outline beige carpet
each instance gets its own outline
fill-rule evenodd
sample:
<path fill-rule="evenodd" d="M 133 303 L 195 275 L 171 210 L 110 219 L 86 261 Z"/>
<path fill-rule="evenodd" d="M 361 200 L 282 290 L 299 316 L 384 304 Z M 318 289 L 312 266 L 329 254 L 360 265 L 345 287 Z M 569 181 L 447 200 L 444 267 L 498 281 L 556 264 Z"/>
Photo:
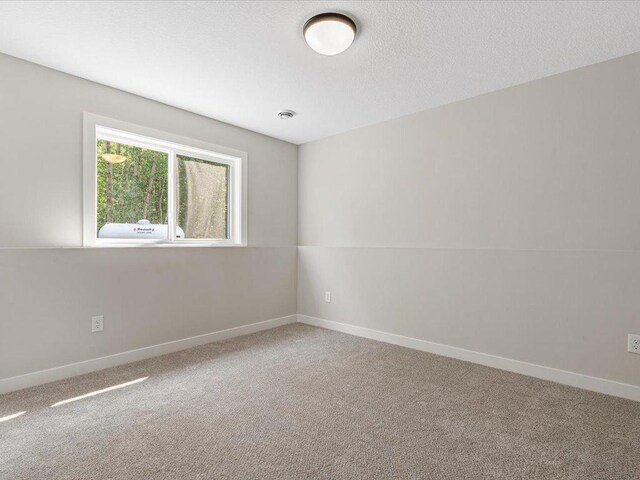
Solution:
<path fill-rule="evenodd" d="M 640 403 L 597 394 L 505 372 L 343 334 L 297 324 L 0 396 L 0 418 L 26 410 L 24 415 L 0 423 L 0 479 L 7 479 L 328 479 L 491 479 L 640 479 Z M 59 401 L 148 376 L 140 383 L 54 407 Z"/>

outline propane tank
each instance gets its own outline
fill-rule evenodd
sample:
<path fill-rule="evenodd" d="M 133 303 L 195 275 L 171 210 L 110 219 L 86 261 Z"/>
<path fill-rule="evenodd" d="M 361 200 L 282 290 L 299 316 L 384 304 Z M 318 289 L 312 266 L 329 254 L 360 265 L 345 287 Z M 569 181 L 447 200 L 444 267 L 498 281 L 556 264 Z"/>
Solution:
<path fill-rule="evenodd" d="M 143 219 L 135 223 L 108 223 L 101 227 L 98 234 L 98 238 L 117 239 L 168 239 L 168 225 L 164 224 L 151 224 L 149 220 Z M 178 226 L 176 226 L 176 238 L 184 238 L 184 231 Z"/>

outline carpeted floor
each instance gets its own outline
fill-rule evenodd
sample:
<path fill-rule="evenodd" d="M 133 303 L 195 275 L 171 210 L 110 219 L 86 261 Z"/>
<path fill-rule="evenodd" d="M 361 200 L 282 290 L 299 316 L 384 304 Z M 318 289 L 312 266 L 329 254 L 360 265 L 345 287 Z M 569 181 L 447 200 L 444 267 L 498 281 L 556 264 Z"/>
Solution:
<path fill-rule="evenodd" d="M 326 330 L 296 324 L 0 396 L 0 418 L 26 410 L 23 415 L 0 423 L 0 479 L 307 479 L 420 479 L 640 479 L 640 404 L 514 374 Z M 145 377 L 149 378 L 122 388 L 53 407 L 56 402 Z"/>

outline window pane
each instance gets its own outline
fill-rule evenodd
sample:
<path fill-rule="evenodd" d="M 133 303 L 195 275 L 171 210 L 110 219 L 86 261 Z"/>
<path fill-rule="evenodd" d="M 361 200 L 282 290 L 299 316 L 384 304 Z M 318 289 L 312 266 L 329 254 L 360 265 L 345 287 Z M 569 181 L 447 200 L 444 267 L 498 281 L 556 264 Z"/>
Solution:
<path fill-rule="evenodd" d="M 168 237 L 168 155 L 165 153 L 115 142 L 98 139 L 97 144 L 97 224 L 98 238 L 131 238 L 138 239 L 151 238 L 155 239 Z"/>
<path fill-rule="evenodd" d="M 228 217 L 229 165 L 216 163 L 180 155 L 176 155 L 177 165 L 176 171 L 177 179 L 177 224 L 184 232 L 185 238 L 194 239 L 229 239 Z"/>

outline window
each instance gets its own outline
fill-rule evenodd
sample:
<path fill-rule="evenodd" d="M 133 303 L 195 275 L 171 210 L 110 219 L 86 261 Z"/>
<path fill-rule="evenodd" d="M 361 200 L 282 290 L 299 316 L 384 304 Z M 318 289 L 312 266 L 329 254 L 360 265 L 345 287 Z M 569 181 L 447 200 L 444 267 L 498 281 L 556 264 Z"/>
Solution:
<path fill-rule="evenodd" d="M 84 245 L 89 246 L 121 244 L 173 244 L 246 245 L 246 154 L 221 147 L 85 113 L 84 184 Z"/>

